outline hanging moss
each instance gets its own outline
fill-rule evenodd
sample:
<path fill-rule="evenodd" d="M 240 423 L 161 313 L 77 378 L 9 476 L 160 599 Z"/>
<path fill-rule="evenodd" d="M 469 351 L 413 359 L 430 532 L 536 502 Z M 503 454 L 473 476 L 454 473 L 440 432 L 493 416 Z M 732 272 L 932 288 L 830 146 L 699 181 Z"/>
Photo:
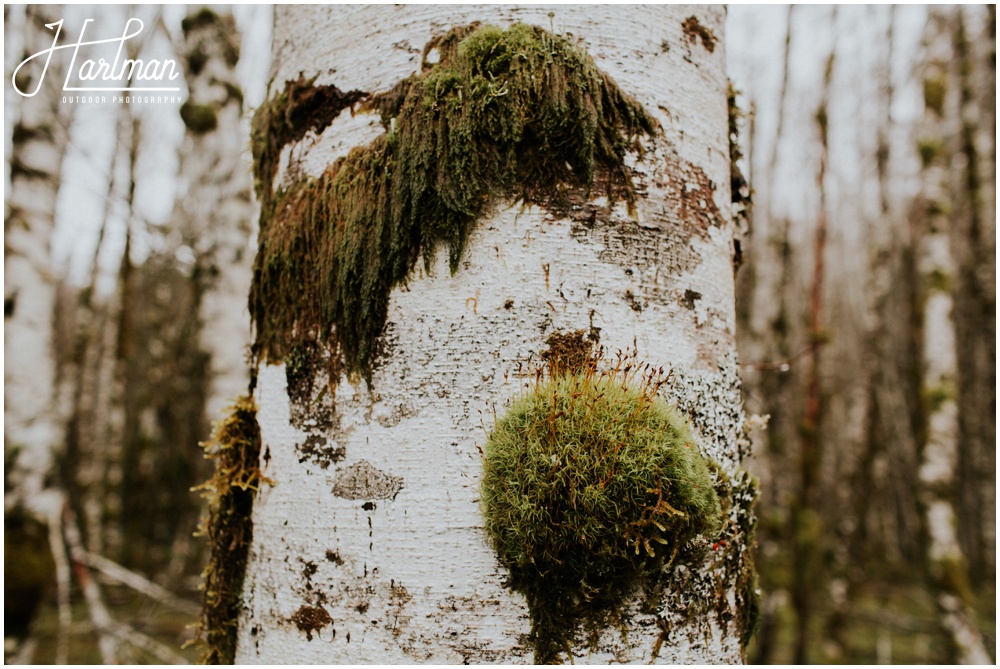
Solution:
<path fill-rule="evenodd" d="M 303 179 L 272 195 L 270 191 L 282 145 L 306 130 L 291 117 L 301 109 L 295 100 L 311 95 L 311 81 L 293 81 L 254 118 L 253 148 L 260 200 L 265 204 L 249 305 L 256 329 L 255 355 L 273 362 L 281 361 L 297 342 L 314 337 L 342 356 L 348 375 L 368 375 L 386 319 L 390 290 L 404 281 L 421 255 L 428 264 L 437 246 L 446 246 L 455 272 L 473 223 L 497 200 L 520 198 L 534 204 L 554 197 L 560 184 L 590 187 L 597 172 L 608 175 L 610 195 L 623 190 L 628 201 L 635 199 L 623 160 L 633 136 L 655 132 L 655 121 L 570 41 L 535 27 L 517 24 L 507 29 L 474 25 L 455 29 L 427 46 L 439 53 L 438 63 L 368 101 L 367 107 L 380 113 L 387 132 L 330 165 L 318 179 Z"/>
<path fill-rule="evenodd" d="M 598 372 L 592 363 L 586 369 L 547 377 L 514 402 L 489 435 L 486 445 L 481 500 L 487 534 L 503 565 L 511 572 L 510 585 L 527 597 L 536 663 L 554 663 L 569 649 L 577 629 L 582 623 L 595 639 L 597 630 L 614 621 L 624 602 L 640 588 L 654 598 L 666 565 L 691 556 L 690 544 L 698 535 L 713 536 L 722 529 L 723 515 L 710 465 L 699 453 L 686 419 L 657 395 L 666 378 L 662 372 L 621 357 L 611 371 Z"/>
<path fill-rule="evenodd" d="M 253 528 L 251 517 L 254 495 L 262 484 L 274 485 L 259 469 L 261 439 L 256 417 L 256 405 L 252 398 L 241 397 L 233 406 L 229 415 L 217 424 L 210 440 L 202 444 L 207 457 L 216 460 L 215 475 L 198 488 L 208 502 L 209 512 L 198 534 L 207 537 L 211 553 L 209 562 L 203 573 L 205 598 L 199 635 L 200 642 L 206 648 L 201 662 L 208 664 L 233 664 L 235 655 L 237 626 L 241 594 Z"/>
<path fill-rule="evenodd" d="M 300 76 L 298 79 L 286 82 L 285 87 L 270 100 L 256 110 L 251 127 L 251 146 L 256 194 L 262 205 L 261 222 L 262 230 L 270 219 L 273 208 L 272 187 L 281 150 L 285 145 L 299 140 L 308 132 L 320 133 L 346 108 L 367 97 L 366 93 L 357 90 L 345 93 L 334 86 L 314 86 L 315 77 L 309 79 Z"/>

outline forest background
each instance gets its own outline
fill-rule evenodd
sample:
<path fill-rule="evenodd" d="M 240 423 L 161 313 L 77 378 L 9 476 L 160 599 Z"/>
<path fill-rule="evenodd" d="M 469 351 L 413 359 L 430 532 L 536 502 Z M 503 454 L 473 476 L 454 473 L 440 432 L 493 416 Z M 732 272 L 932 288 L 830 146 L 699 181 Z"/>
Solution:
<path fill-rule="evenodd" d="M 761 481 L 757 543 L 763 606 L 761 627 L 747 654 L 752 662 L 949 662 L 995 654 L 995 7 L 771 7 L 731 6 L 724 41 L 738 112 L 730 118 L 747 207 L 737 284 L 738 341 L 747 413 L 754 417 L 752 470 Z M 68 31 L 90 17 L 115 26 L 136 15 L 147 26 L 131 57 L 174 58 L 184 67 L 184 104 L 63 104 L 57 76 L 48 76 L 40 95 L 24 99 L 5 85 L 5 660 L 10 662 L 195 661 L 197 648 L 181 649 L 198 614 L 206 547 L 194 534 L 204 510 L 194 488 L 212 473 L 199 445 L 222 409 L 245 388 L 249 320 L 245 307 L 256 238 L 248 140 L 250 115 L 264 100 L 270 49 L 271 8 L 4 6 L 5 78 L 27 56 L 52 44 L 44 25 L 64 17 Z M 955 618 L 969 617 L 974 627 L 961 629 Z"/>

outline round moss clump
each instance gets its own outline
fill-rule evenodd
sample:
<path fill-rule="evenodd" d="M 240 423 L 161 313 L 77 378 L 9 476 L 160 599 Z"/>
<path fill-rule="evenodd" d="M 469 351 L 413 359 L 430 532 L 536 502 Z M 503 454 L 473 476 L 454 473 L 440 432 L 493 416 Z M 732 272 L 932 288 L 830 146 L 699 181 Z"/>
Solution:
<path fill-rule="evenodd" d="M 665 380 L 654 372 L 642 377 L 619 368 L 609 372 L 596 372 L 591 368 L 544 379 L 512 404 L 508 412 L 497 422 L 486 443 L 481 500 L 489 539 L 511 575 L 510 586 L 524 594 L 529 606 L 536 663 L 553 663 L 568 650 L 579 623 L 589 623 L 592 632 L 614 620 L 615 611 L 640 587 L 654 587 L 663 571 L 697 535 L 718 533 L 723 516 L 708 462 L 700 455 L 685 418 L 656 393 Z"/>

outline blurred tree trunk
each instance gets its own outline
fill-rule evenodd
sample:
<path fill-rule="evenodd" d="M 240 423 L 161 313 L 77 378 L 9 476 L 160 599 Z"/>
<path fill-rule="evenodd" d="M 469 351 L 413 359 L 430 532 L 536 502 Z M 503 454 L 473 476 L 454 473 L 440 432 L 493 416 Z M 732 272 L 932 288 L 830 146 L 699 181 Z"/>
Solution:
<path fill-rule="evenodd" d="M 206 414 L 214 418 L 245 389 L 249 381 L 248 349 L 250 341 L 249 318 L 245 298 L 249 291 L 252 259 L 255 248 L 255 208 L 251 199 L 252 178 L 247 169 L 246 129 L 243 124 L 243 96 L 235 70 L 240 58 L 240 33 L 227 7 L 213 11 L 206 8 L 191 11 L 184 23 L 184 44 L 181 50 L 190 95 L 180 113 L 188 128 L 180 159 L 180 182 L 173 224 L 180 231 L 183 240 L 195 253 L 193 276 L 200 297 L 201 347 L 209 356 Z"/>
<path fill-rule="evenodd" d="M 12 132 L 10 162 L 10 186 L 5 203 L 4 272 L 5 361 L 4 366 L 4 425 L 6 473 L 15 486 L 14 495 L 5 495 L 5 507 L 15 502 L 38 502 L 53 463 L 53 453 L 61 439 L 60 411 L 55 400 L 56 372 L 53 327 L 55 300 L 55 273 L 50 252 L 62 160 L 67 146 L 70 106 L 60 103 L 62 76 L 58 62 L 54 58 L 36 96 L 20 98 L 20 112 Z M 23 50 L 18 61 L 52 46 L 53 32 L 44 26 L 54 21 L 51 7 L 31 5 L 26 10 Z M 19 89 L 33 92 L 43 72 L 37 59 L 18 73 Z"/>
<path fill-rule="evenodd" d="M 955 647 L 957 662 L 983 664 L 991 662 L 975 623 L 967 563 L 958 533 L 959 523 L 954 500 L 959 459 L 960 427 L 959 406 L 967 397 L 960 384 L 956 324 L 956 293 L 976 290 L 978 282 L 967 280 L 956 286 L 959 271 L 955 261 L 954 239 L 978 235 L 982 214 L 979 189 L 975 121 L 968 111 L 971 101 L 969 47 L 962 9 L 931 10 L 926 35 L 925 116 L 919 140 L 923 171 L 917 268 L 922 297 L 922 389 L 927 416 L 920 470 L 920 500 L 925 518 L 928 566 L 943 624 Z M 956 157 L 964 157 L 962 169 L 955 176 Z M 980 527 L 978 514 L 968 519 L 974 528 Z M 962 483 L 980 488 L 975 479 Z"/>
<path fill-rule="evenodd" d="M 963 8 L 964 28 L 949 32 L 950 53 L 939 57 L 950 74 L 945 89 L 952 99 L 951 135 L 917 143 L 921 95 L 938 95 L 938 82 L 923 75 L 926 54 L 920 38 L 928 15 L 922 7 L 840 7 L 836 24 L 830 25 L 828 7 L 730 9 L 731 72 L 755 111 L 752 173 L 755 203 L 747 251 L 749 271 L 738 276 L 739 341 L 749 413 L 771 414 L 765 448 L 756 449 L 752 470 L 762 472 L 762 576 L 775 597 L 765 605 L 764 632 L 769 630 L 766 612 L 788 596 L 795 543 L 803 538 L 792 530 L 797 485 L 803 476 L 786 463 L 802 456 L 805 403 L 813 376 L 807 355 L 814 345 L 807 325 L 817 237 L 815 168 L 825 150 L 815 138 L 816 110 L 824 90 L 825 58 L 832 40 L 839 43 L 827 113 L 827 233 L 823 303 L 827 326 L 818 373 L 823 416 L 816 439 L 821 443 L 815 508 L 825 535 L 820 557 L 831 586 L 815 596 L 808 614 L 825 620 L 829 639 L 811 646 L 824 659 L 850 658 L 853 651 L 839 641 L 861 602 L 852 599 L 878 582 L 892 582 L 877 597 L 898 597 L 901 588 L 927 585 L 915 568 L 926 557 L 925 516 L 919 499 L 923 433 L 927 418 L 923 390 L 924 349 L 920 334 L 926 317 L 918 287 L 921 234 L 916 222 L 923 183 L 920 158 L 948 147 L 938 164 L 950 167 L 947 206 L 954 274 L 950 288 L 956 349 L 957 445 L 953 484 L 957 535 L 977 583 L 993 584 L 995 504 L 995 144 L 994 11 L 985 7 Z M 788 15 L 787 30 L 762 29 Z M 773 659 L 791 661 L 785 647 Z M 764 636 L 761 651 L 774 648 Z"/>
<path fill-rule="evenodd" d="M 954 156 L 950 190 L 953 204 L 951 243 L 956 266 L 954 300 L 958 374 L 958 394 L 960 398 L 958 456 L 954 490 L 963 522 L 958 526 L 959 536 L 973 578 L 978 581 L 996 578 L 996 328 L 996 132 L 995 5 L 964 7 L 956 19 L 951 84 L 958 92 L 958 106 L 951 109 L 958 119 L 957 137 L 947 140 Z"/>
<path fill-rule="evenodd" d="M 123 561 L 160 575 L 167 583 L 188 572 L 194 557 L 191 536 L 196 527 L 199 505 L 188 489 L 205 478 L 207 468 L 197 443 L 208 437 L 208 416 L 245 388 L 249 378 L 245 354 L 250 329 L 245 297 L 249 287 L 253 207 L 250 200 L 250 179 L 243 156 L 246 130 L 242 127 L 242 96 L 236 75 L 241 36 L 229 12 L 194 8 L 182 22 L 183 41 L 176 47 L 190 93 L 179 111 L 187 129 L 179 151 L 178 190 L 164 245 L 133 269 L 131 282 L 121 275 L 123 295 L 130 295 L 131 308 L 123 311 L 121 364 L 126 373 L 124 455 L 121 498 L 129 512 L 122 517 L 123 529 L 134 541 Z"/>
<path fill-rule="evenodd" d="M 668 396 L 694 421 L 702 447 L 738 485 L 730 517 L 748 519 L 753 493 L 739 474 L 743 422 L 734 354 L 733 243 L 722 31 L 724 12 L 716 8 L 636 7 L 371 7 L 351 9 L 310 6 L 276 10 L 273 94 L 284 89 L 284 82 L 319 72 L 317 82 L 347 90 L 383 91 L 420 68 L 422 46 L 454 25 L 524 21 L 579 39 L 598 64 L 663 123 L 663 132 L 643 153 L 635 224 L 622 209 L 585 201 L 589 224 L 508 202 L 478 223 L 456 273 L 450 274 L 444 252 L 392 293 L 381 353 L 369 382 L 349 382 L 319 348 L 296 365 L 262 364 L 256 387 L 264 472 L 278 482 L 256 498 L 236 657 L 242 662 L 520 662 L 531 656 L 524 599 L 503 587 L 504 575 L 486 541 L 477 504 L 483 415 L 518 392 L 517 368 L 538 354 L 551 331 L 600 327 L 601 344 L 612 350 L 637 345 L 642 356 L 675 370 Z M 571 659 L 586 661 L 738 662 L 742 659 L 741 633 L 752 615 L 746 591 L 736 592 L 728 565 L 742 565 L 749 538 L 742 530 L 702 564 L 676 565 L 674 586 L 645 612 L 633 601 L 621 629 L 596 630 L 591 646 L 577 638 Z M 376 116 L 344 112 L 324 132 L 307 134 L 282 155 L 286 187 L 305 175 L 317 176 L 336 157 L 384 132 Z"/>

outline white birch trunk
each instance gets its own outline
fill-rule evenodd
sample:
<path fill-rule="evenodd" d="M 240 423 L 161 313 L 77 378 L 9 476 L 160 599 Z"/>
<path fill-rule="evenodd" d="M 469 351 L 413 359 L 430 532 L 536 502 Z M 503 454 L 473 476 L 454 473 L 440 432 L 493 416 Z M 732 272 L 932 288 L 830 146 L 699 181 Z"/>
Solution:
<path fill-rule="evenodd" d="M 249 290 L 255 233 L 255 213 L 251 198 L 251 179 L 246 168 L 246 141 L 242 118 L 242 93 L 235 73 L 241 37 L 230 12 L 218 7 L 215 20 L 195 26 L 186 33 L 183 51 L 189 91 L 188 101 L 216 115 L 216 128 L 200 132 L 189 127 L 180 154 L 180 181 L 174 219 L 185 241 L 193 247 L 198 277 L 204 290 L 199 316 L 202 323 L 202 349 L 211 355 L 206 414 L 213 419 L 236 397 L 245 390 L 249 378 L 246 358 L 250 335 L 246 296 Z M 197 16 L 199 10 L 192 10 L 188 18 Z M 192 67 L 202 58 L 201 67 Z"/>
<path fill-rule="evenodd" d="M 60 72 L 54 58 L 36 96 L 20 98 L 20 118 L 14 126 L 10 160 L 10 188 L 5 204 L 4 277 L 4 425 L 5 451 L 14 448 L 20 449 L 12 479 L 17 487 L 16 494 L 5 498 L 5 505 L 18 500 L 37 502 L 52 463 L 52 454 L 60 436 L 60 424 L 55 405 L 55 353 L 52 348 L 53 323 L 55 300 L 55 274 L 50 253 L 57 192 L 59 188 L 62 159 L 67 141 L 67 107 L 59 103 Z M 54 33 L 43 26 L 55 20 L 47 7 L 30 6 L 26 11 L 23 46 L 24 54 L 18 54 L 17 61 L 51 46 Z M 22 82 L 22 90 L 33 91 L 42 68 L 25 66 L 18 77 L 30 72 L 31 83 Z M 42 509 L 41 518 L 48 516 Z"/>
<path fill-rule="evenodd" d="M 277 484 L 258 495 L 253 514 L 254 535 L 245 582 L 236 661 L 281 663 L 530 662 L 528 613 L 522 597 L 503 587 L 505 576 L 485 538 L 478 503 L 484 433 L 518 390 L 518 364 L 539 353 L 550 331 L 599 327 L 602 344 L 611 350 L 636 345 L 642 359 L 674 368 L 671 396 L 696 425 L 702 450 L 732 476 L 739 466 L 743 420 L 734 349 L 734 305 L 725 70 L 722 43 L 723 9 L 699 7 L 303 6 L 276 10 L 273 91 L 302 73 L 345 90 L 383 91 L 420 68 L 421 48 L 431 37 L 475 20 L 504 26 L 518 20 L 573 35 L 614 79 L 660 120 L 664 132 L 642 159 L 630 158 L 638 173 L 637 221 L 628 217 L 622 204 L 592 227 L 539 210 L 508 203 L 477 223 L 459 270 L 451 277 L 444 252 L 439 254 L 430 274 L 416 269 L 406 288 L 392 291 L 383 354 L 369 386 L 337 379 L 336 410 L 326 430 L 320 414 L 302 417 L 289 398 L 283 366 L 262 365 L 257 386 L 263 465 Z M 716 610 L 736 608 L 734 590 L 707 593 L 702 579 L 725 560 L 686 567 L 692 590 L 669 592 L 655 614 L 642 614 L 632 605 L 626 633 L 606 629 L 595 648 L 579 645 L 573 649 L 576 661 L 739 662 L 742 658 L 738 624 Z M 317 176 L 335 157 L 383 132 L 375 115 L 343 113 L 320 137 L 309 135 L 290 150 L 306 173 Z M 690 15 L 716 36 L 710 48 L 681 29 Z M 331 620 L 307 632 L 296 621 L 321 607 Z M 693 606 L 711 600 L 707 609 L 694 614 Z"/>
<path fill-rule="evenodd" d="M 940 142 L 940 155 L 924 159 L 923 190 L 926 206 L 918 251 L 918 270 L 924 292 L 922 335 L 922 389 L 927 405 L 927 427 L 919 472 L 920 496 L 927 535 L 927 557 L 942 625 L 955 647 L 957 662 L 965 664 L 990 664 L 991 660 L 976 625 L 970 599 L 966 560 L 958 537 L 958 523 L 953 496 L 959 449 L 959 377 L 953 293 L 957 271 L 952 244 L 952 224 L 945 203 L 953 201 L 962 188 L 951 183 L 952 155 L 960 154 L 961 92 L 955 84 L 959 75 L 954 71 L 955 33 L 960 10 L 931 11 L 927 32 L 927 76 L 935 76 L 948 83 L 940 109 L 926 109 L 922 142 Z"/>

